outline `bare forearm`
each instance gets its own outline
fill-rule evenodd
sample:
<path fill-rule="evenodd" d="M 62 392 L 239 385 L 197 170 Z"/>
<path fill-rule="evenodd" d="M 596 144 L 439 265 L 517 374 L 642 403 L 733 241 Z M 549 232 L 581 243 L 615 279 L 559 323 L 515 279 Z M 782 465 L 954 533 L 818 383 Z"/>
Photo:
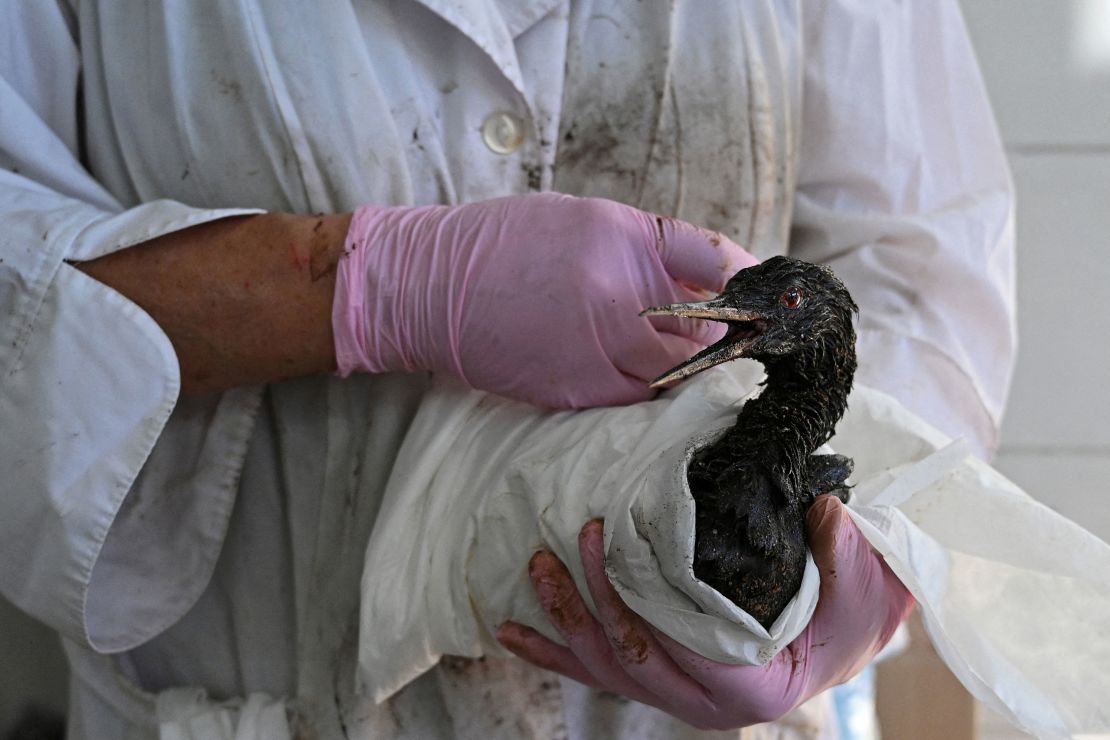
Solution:
<path fill-rule="evenodd" d="M 167 334 L 177 353 L 181 367 L 183 392 L 207 392 L 335 370 L 331 315 L 337 266 L 351 214 L 307 216 L 264 214 L 220 220 L 182 230 L 77 266 L 92 277 L 112 287 L 147 311 Z"/>

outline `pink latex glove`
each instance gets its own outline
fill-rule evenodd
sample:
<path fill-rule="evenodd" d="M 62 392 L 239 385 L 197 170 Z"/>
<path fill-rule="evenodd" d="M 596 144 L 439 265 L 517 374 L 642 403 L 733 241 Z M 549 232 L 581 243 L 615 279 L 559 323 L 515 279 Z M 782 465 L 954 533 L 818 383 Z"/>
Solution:
<path fill-rule="evenodd" d="M 915 601 L 864 538 L 836 497 L 820 496 L 806 515 L 811 549 L 821 577 L 819 598 L 813 618 L 802 634 L 764 666 L 732 666 L 711 661 L 695 654 L 653 628 L 624 604 L 604 573 L 602 525 L 598 519 L 585 525 L 579 538 L 579 548 L 598 618 L 592 617 L 564 565 L 552 553 L 542 552 L 533 557 L 528 569 L 541 604 L 569 647 L 557 645 L 530 628 L 511 622 L 502 625 L 496 636 L 507 649 L 535 665 L 555 671 L 593 687 L 610 691 L 661 709 L 700 729 L 732 729 L 777 719 L 816 694 L 855 675 L 879 652 L 911 609 Z"/>
<path fill-rule="evenodd" d="M 719 291 L 733 273 L 757 260 L 720 234 L 609 201 L 546 193 L 503 198 L 453 207 L 364 207 L 354 213 L 338 272 L 333 321 L 339 373 L 425 370 L 450 374 L 474 387 L 549 407 L 582 407 L 631 403 L 652 397 L 647 382 L 721 336 L 722 328 L 710 323 L 669 317 L 645 319 L 637 315 L 644 307 L 703 298 L 705 291 Z"/>

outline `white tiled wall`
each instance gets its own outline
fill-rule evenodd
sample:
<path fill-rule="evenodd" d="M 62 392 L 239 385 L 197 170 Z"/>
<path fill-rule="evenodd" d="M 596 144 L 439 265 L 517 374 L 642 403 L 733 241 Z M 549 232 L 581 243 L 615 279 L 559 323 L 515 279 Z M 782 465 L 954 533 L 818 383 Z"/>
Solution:
<path fill-rule="evenodd" d="M 1039 154 L 1011 152 L 1010 159 L 1018 192 L 1018 250 L 1020 358 L 1004 430 L 1003 444 L 1012 452 L 1049 448 L 1089 454 L 1095 451 L 1110 452 L 1110 395 L 1107 391 L 1110 341 L 1110 152 L 1060 153 L 1049 150 Z M 1110 79 L 1105 97 L 1110 101 Z"/>
<path fill-rule="evenodd" d="M 961 4 L 1006 142 L 1014 150 L 1071 150 L 1081 154 L 1093 149 L 1102 153 L 1110 153 L 1110 95 L 1106 94 L 1110 80 L 1110 4 L 1103 0 L 962 0 Z"/>
<path fill-rule="evenodd" d="M 1110 0 L 962 0 L 962 5 L 1013 168 L 1018 197 L 1019 360 L 996 466 L 1034 496 L 1106 540 L 1110 540 L 1110 324 Z M 982 713 L 981 738 L 1005 740 L 1024 737 L 988 713 Z"/>

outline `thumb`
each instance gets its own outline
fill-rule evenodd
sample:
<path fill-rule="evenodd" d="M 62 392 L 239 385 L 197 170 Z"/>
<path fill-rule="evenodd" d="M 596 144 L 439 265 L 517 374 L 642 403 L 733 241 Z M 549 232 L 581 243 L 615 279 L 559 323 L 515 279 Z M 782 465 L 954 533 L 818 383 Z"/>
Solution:
<path fill-rule="evenodd" d="M 719 292 L 731 276 L 741 269 L 757 264 L 758 260 L 744 249 L 722 234 L 676 219 L 656 216 L 660 256 L 665 269 L 673 279 L 696 289 Z"/>
<path fill-rule="evenodd" d="M 830 495 L 817 496 L 806 515 L 806 527 L 810 545 L 815 561 L 820 569 L 822 565 L 832 566 L 838 544 L 838 536 L 848 517 L 846 508 L 837 497 Z"/>
<path fill-rule="evenodd" d="M 811 551 L 821 577 L 818 604 L 809 628 L 813 642 L 823 645 L 824 655 L 814 674 L 825 686 L 846 679 L 865 665 L 886 643 L 915 603 L 913 598 L 852 521 L 845 506 L 835 496 L 824 495 L 817 498 L 807 514 L 806 523 Z"/>

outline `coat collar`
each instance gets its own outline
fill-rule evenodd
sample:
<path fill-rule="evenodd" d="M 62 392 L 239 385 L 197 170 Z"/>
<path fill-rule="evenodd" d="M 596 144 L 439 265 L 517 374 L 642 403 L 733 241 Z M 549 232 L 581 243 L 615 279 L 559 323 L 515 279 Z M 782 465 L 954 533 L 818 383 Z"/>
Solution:
<path fill-rule="evenodd" d="M 474 42 L 494 63 L 523 97 L 525 88 L 513 40 L 566 0 L 415 0 L 449 23 Z"/>

